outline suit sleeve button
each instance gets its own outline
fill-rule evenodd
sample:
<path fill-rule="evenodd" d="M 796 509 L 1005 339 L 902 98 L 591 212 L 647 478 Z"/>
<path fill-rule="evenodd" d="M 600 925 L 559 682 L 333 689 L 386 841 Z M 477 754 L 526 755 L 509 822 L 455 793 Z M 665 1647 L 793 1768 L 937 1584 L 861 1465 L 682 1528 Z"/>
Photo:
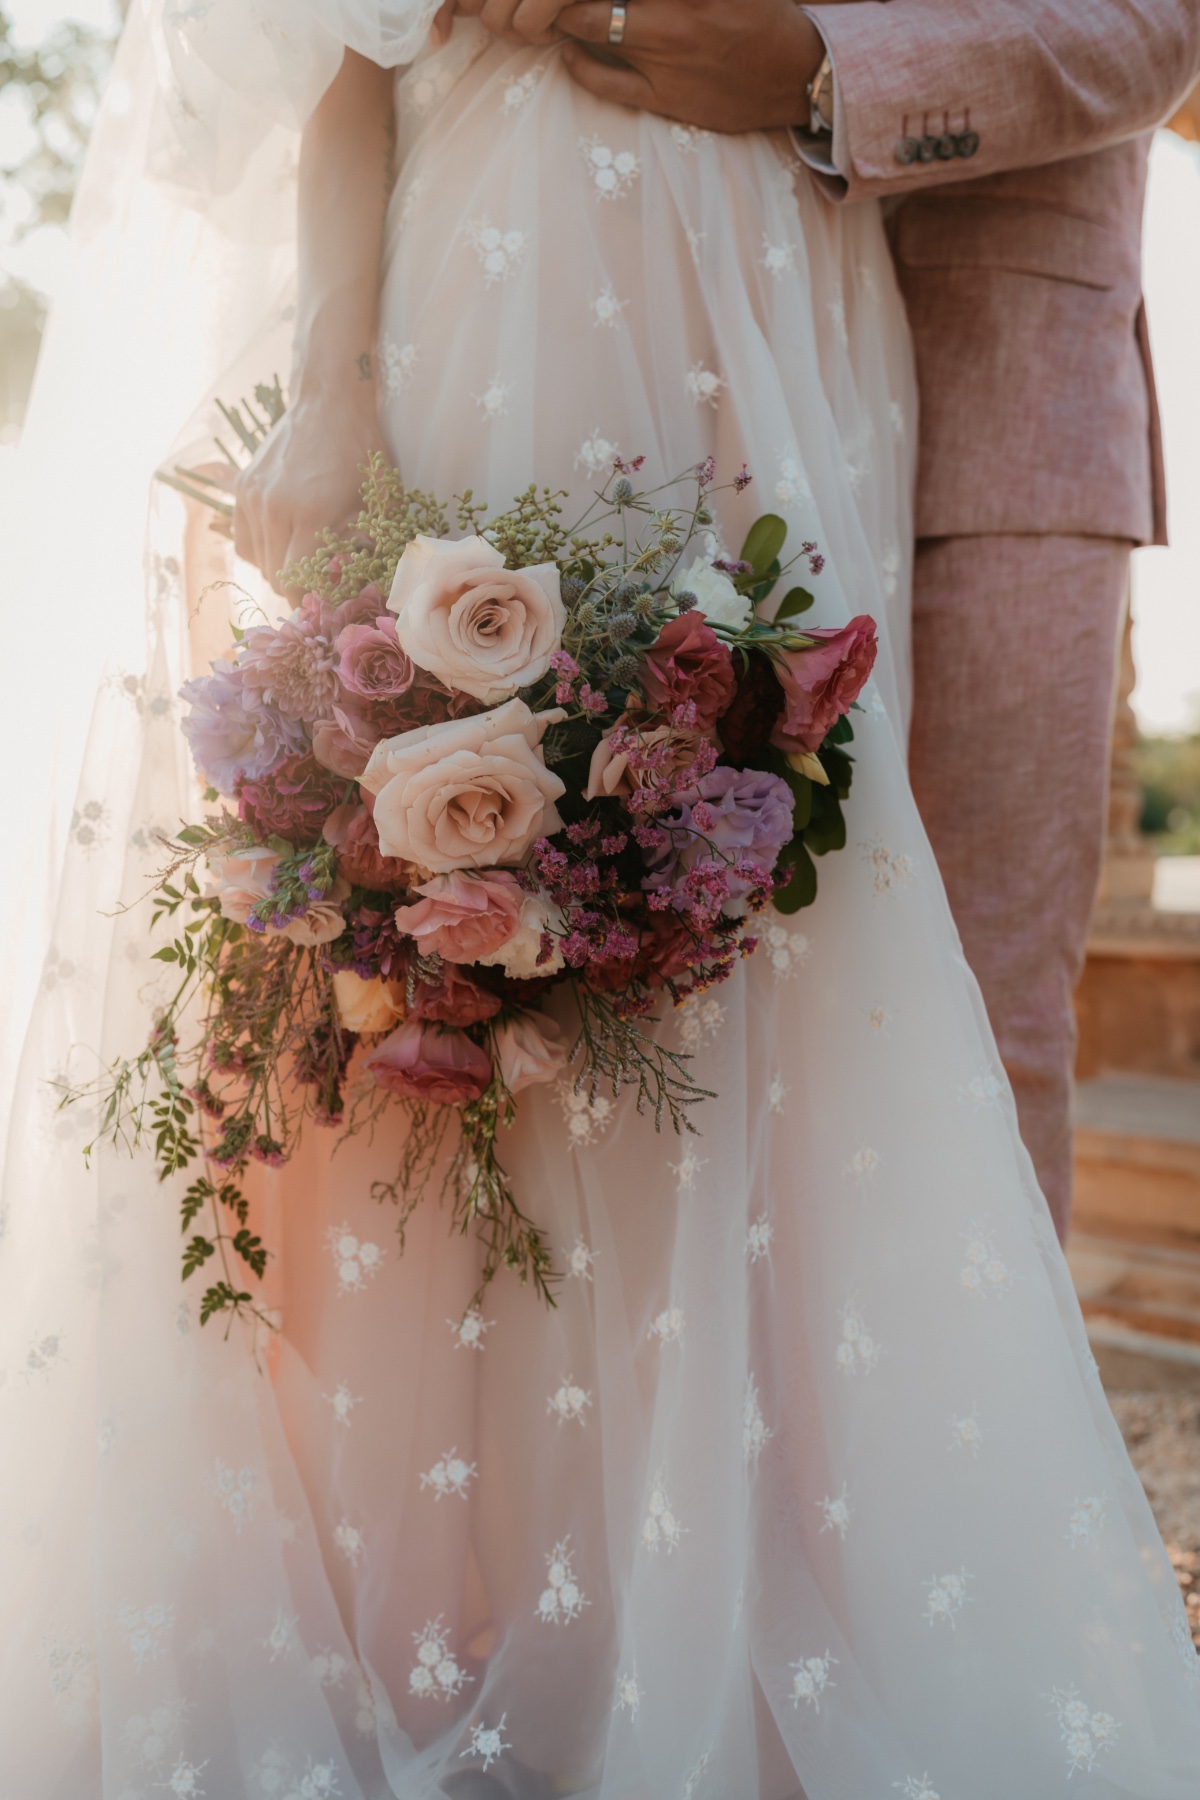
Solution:
<path fill-rule="evenodd" d="M 957 140 L 953 134 L 947 133 L 937 139 L 936 155 L 939 160 L 946 161 L 953 160 L 958 153 Z"/>
<path fill-rule="evenodd" d="M 919 144 L 917 139 L 911 136 L 905 136 L 896 142 L 895 151 L 895 160 L 902 165 L 909 165 L 917 159 L 919 151 Z"/>
<path fill-rule="evenodd" d="M 980 143 L 979 134 L 973 130 L 966 130 L 957 137 L 957 155 L 964 158 L 974 157 L 979 147 Z"/>
<path fill-rule="evenodd" d="M 929 163 L 936 159 L 938 152 L 938 138 L 931 135 L 924 135 L 919 142 L 918 153 L 919 160 L 923 163 Z"/>

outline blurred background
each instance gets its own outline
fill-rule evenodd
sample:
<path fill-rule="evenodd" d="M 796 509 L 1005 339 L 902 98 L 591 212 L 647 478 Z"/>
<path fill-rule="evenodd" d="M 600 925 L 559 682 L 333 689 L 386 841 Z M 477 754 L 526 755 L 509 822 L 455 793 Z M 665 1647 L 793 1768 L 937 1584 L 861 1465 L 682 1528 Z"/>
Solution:
<path fill-rule="evenodd" d="M 1100 1370 L 1169 1546 L 1200 1648 L 1200 328 L 1200 89 L 1154 141 L 1145 225 L 1145 289 L 1163 420 L 1171 545 L 1137 552 L 1114 730 L 1107 856 L 1077 1007 L 1080 1032 L 1076 1121 L 1077 1203 L 1069 1258 Z M 67 273 L 65 221 L 127 0 L 0 0 L 0 545 L 9 535 L 16 504 L 15 468 L 44 320 Z M 1054 780 L 1052 721 L 1046 721 L 1047 780 Z"/>

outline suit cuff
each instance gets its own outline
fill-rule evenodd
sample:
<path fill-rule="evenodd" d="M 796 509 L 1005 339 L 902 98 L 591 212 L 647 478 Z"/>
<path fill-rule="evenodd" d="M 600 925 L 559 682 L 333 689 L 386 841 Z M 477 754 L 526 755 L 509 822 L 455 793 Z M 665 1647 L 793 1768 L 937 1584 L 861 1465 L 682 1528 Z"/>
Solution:
<path fill-rule="evenodd" d="M 844 114 L 839 87 L 837 66 L 824 30 L 808 9 L 803 8 L 821 37 L 825 54 L 831 57 L 833 134 L 811 132 L 807 125 L 794 127 L 793 136 L 798 153 L 806 165 L 818 178 L 819 184 L 831 198 L 843 199 L 848 187 L 849 152 Z"/>

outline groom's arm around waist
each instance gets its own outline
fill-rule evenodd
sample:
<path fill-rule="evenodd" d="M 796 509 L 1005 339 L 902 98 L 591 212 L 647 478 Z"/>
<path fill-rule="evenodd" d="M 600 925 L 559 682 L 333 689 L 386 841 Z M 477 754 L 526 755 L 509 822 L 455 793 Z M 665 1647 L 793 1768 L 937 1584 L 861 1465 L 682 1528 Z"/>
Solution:
<path fill-rule="evenodd" d="M 836 113 L 830 188 L 846 199 L 898 195 L 1084 155 L 1146 132 L 1166 118 L 1200 75 L 1200 7 L 1195 0 L 857 0 L 803 7 L 825 39 L 833 64 Z"/>

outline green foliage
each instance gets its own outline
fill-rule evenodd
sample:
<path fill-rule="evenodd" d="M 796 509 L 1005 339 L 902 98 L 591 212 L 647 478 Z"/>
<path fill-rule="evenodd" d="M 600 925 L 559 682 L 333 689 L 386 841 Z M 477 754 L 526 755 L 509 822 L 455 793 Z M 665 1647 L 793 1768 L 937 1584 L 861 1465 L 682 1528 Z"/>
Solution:
<path fill-rule="evenodd" d="M 774 615 L 774 623 L 778 625 L 793 617 L 801 615 L 811 609 L 816 602 L 812 593 L 801 587 L 795 587 L 788 591 L 780 603 Z"/>
<path fill-rule="evenodd" d="M 1134 762 L 1142 787 L 1141 830 L 1155 839 L 1155 849 L 1168 854 L 1200 854 L 1200 731 L 1184 736 L 1142 738 L 1135 747 Z"/>
<path fill-rule="evenodd" d="M 750 563 L 756 580 L 761 582 L 778 562 L 787 536 L 787 523 L 777 515 L 767 513 L 760 517 L 751 528 L 742 547 L 739 560 Z"/>

